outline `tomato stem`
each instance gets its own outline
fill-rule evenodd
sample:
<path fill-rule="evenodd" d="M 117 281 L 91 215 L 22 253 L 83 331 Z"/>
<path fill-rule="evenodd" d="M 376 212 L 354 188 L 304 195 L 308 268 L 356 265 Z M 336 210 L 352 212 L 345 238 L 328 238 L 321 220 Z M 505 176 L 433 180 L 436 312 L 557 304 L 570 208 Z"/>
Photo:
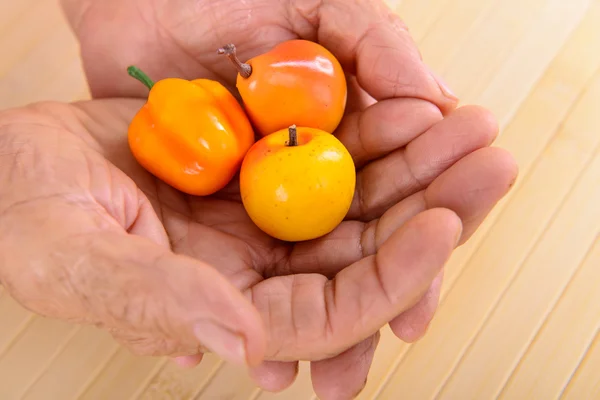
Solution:
<path fill-rule="evenodd" d="M 223 47 L 217 50 L 218 54 L 227 56 L 243 78 L 247 79 L 251 76 L 252 72 L 252 68 L 249 64 L 241 62 L 237 56 L 236 48 L 234 44 L 228 44 Z"/>
<path fill-rule="evenodd" d="M 293 125 L 288 128 L 289 134 L 289 140 L 287 144 L 289 147 L 298 146 L 297 129 L 296 125 Z"/>
<path fill-rule="evenodd" d="M 139 81 L 144 84 L 147 88 L 151 90 L 154 85 L 154 82 L 142 71 L 139 68 L 135 66 L 130 66 L 127 70 L 130 76 L 131 76 Z"/>

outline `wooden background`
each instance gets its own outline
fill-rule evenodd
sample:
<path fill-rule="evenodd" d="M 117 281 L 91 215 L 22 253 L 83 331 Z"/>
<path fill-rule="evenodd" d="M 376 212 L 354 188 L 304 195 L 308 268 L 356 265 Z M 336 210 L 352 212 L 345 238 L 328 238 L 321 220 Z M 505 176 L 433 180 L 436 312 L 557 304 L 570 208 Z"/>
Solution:
<path fill-rule="evenodd" d="M 448 266 L 440 309 L 427 337 L 411 347 L 396 341 L 386 328 L 362 399 L 516 399 L 600 399 L 600 151 L 600 0 L 406 0 L 392 4 L 410 26 L 427 62 L 448 81 L 465 103 L 478 103 L 493 109 L 501 123 L 502 133 L 496 144 L 514 152 L 520 166 L 521 176 L 510 196 L 495 210 L 475 237 L 457 252 Z M 313 395 L 305 364 L 295 385 L 278 396 L 257 391 L 244 372 L 209 356 L 199 369 L 184 372 L 163 360 L 135 358 L 97 330 L 33 317 L 0 292 L 0 400 L 26 399 L 55 400 L 75 399 L 311 399 Z M 75 42 L 54 0 L 0 0 L 0 109 L 46 99 L 70 101 L 88 96 Z"/>

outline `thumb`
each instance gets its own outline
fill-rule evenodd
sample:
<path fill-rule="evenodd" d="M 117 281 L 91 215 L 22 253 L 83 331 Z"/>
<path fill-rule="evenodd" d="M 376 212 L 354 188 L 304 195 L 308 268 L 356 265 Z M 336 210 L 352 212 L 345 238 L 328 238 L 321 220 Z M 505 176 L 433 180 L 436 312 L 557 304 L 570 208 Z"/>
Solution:
<path fill-rule="evenodd" d="M 206 348 L 230 362 L 245 365 L 256 365 L 262 361 L 266 347 L 265 332 L 258 312 L 244 295 L 213 268 L 195 259 L 175 254 L 147 239 L 122 232 L 96 232 L 72 237 L 67 241 L 54 242 L 47 246 L 48 251 L 35 274 L 20 274 L 9 279 L 21 302 L 38 313 L 53 317 L 95 324 L 106 329 L 136 354 L 158 356 L 174 356 L 195 354 Z"/>
<path fill-rule="evenodd" d="M 309 13 L 301 7 L 300 11 L 308 20 L 318 22 L 318 40 L 338 58 L 346 70 L 356 75 L 358 83 L 368 94 L 377 100 L 393 98 L 418 98 L 433 103 L 445 114 L 455 109 L 458 103 L 458 99 L 449 88 L 423 61 L 420 53 L 407 28 L 396 13 L 382 0 L 355 2 L 335 0 L 322 0 L 315 11 Z"/>

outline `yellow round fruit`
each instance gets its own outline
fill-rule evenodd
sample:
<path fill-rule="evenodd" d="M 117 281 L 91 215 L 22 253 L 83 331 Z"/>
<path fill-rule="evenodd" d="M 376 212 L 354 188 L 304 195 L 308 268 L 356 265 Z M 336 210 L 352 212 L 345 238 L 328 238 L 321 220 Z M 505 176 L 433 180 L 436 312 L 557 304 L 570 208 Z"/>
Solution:
<path fill-rule="evenodd" d="M 255 143 L 247 153 L 242 164 L 240 174 L 240 188 L 243 204 L 252 221 L 263 231 L 272 237 L 285 241 L 294 242 L 314 239 L 330 233 L 343 221 L 351 205 L 356 185 L 356 170 L 352 157 L 345 147 L 333 134 L 317 129 L 294 126 L 266 136 Z"/>

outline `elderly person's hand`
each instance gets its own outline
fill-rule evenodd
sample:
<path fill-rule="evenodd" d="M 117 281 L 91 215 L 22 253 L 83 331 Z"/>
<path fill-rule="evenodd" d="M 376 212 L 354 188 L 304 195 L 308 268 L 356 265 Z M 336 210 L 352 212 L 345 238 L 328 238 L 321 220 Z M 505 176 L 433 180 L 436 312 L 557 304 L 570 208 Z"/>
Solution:
<path fill-rule="evenodd" d="M 437 306 L 443 266 L 455 246 L 467 240 L 500 198 L 506 194 L 517 173 L 513 159 L 504 151 L 489 147 L 498 130 L 491 114 L 475 106 L 456 109 L 456 98 L 427 70 L 401 21 L 379 1 L 311 0 L 199 0 L 62 0 L 79 40 L 93 96 L 104 99 L 70 105 L 52 104 L 5 112 L 0 118 L 0 231 L 0 280 L 18 301 L 39 314 L 100 325 L 138 353 L 184 357 L 179 361 L 192 365 L 200 361 L 202 351 L 209 349 L 232 361 L 250 364 L 255 381 L 267 390 L 281 390 L 294 380 L 298 360 L 312 360 L 313 386 L 322 399 L 351 397 L 363 387 L 381 327 L 387 323 L 401 340 L 414 341 L 423 335 Z M 126 144 L 126 127 L 147 92 L 126 74 L 126 66 L 136 63 L 153 77 L 214 78 L 234 89 L 235 70 L 215 50 L 228 42 L 235 43 L 243 60 L 270 49 L 276 43 L 299 37 L 318 41 L 334 53 L 348 72 L 351 91 L 348 112 L 336 134 L 348 148 L 359 168 L 355 199 L 345 222 L 324 238 L 300 244 L 281 243 L 258 231 L 244 212 L 235 183 L 218 195 L 207 198 L 187 197 L 150 176 L 132 159 Z"/>

